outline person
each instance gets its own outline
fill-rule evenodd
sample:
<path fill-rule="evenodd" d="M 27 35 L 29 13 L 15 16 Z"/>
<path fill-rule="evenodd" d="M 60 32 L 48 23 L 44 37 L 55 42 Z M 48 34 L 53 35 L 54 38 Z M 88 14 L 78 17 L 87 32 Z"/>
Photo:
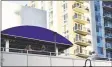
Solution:
<path fill-rule="evenodd" d="M 42 49 L 41 47 L 42 51 L 45 51 L 46 47 L 45 49 L 45 45 L 42 45 Z"/>
<path fill-rule="evenodd" d="M 27 45 L 25 48 L 25 52 L 27 52 L 27 50 L 30 51 L 32 50 L 31 45 Z"/>

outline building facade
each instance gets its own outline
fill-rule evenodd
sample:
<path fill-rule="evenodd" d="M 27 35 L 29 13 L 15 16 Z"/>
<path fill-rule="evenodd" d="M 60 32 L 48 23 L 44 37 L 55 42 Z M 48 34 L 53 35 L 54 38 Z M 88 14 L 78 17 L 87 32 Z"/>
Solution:
<path fill-rule="evenodd" d="M 112 58 L 112 50 L 111 52 L 112 46 L 112 41 L 111 43 L 112 39 L 112 15 L 111 17 L 112 13 L 112 4 L 111 6 L 112 2 L 110 1 L 93 1 L 92 3 L 91 1 L 91 6 L 92 10 L 91 8 L 92 12 L 91 17 L 93 17 L 92 22 L 92 30 L 93 36 L 92 34 L 93 38 L 93 44 L 96 44 L 93 46 L 95 51 L 100 58 Z"/>
<path fill-rule="evenodd" d="M 91 19 L 90 2 L 88 1 L 32 1 L 27 5 L 31 7 L 40 9 L 48 11 L 47 12 L 47 27 L 52 30 L 57 32 L 65 37 L 71 41 L 74 45 L 74 46 L 66 50 L 65 52 L 72 54 L 73 54 L 75 55 L 71 55 L 77 58 L 87 58 L 89 56 L 89 52 L 94 50 L 91 48 L 92 44 L 92 38 L 91 34 L 92 36 L 91 29 L 92 29 L 91 26 Z"/>
<path fill-rule="evenodd" d="M 105 2 L 105 0 L 102 4 L 103 10 L 103 16 L 104 24 L 104 28 L 105 36 L 104 34 L 105 38 L 105 45 L 106 53 L 106 57 L 111 58 L 112 58 L 112 2 L 109 1 Z"/>

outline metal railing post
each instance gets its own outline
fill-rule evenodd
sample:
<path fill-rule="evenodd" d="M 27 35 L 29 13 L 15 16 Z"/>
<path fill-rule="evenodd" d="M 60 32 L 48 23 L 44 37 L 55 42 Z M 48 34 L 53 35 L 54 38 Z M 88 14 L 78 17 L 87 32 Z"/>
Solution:
<path fill-rule="evenodd" d="M 73 67 L 74 67 L 74 59 L 72 59 Z"/>
<path fill-rule="evenodd" d="M 52 54 L 50 51 L 50 66 L 52 66 L 51 54 Z"/>
<path fill-rule="evenodd" d="M 27 53 L 27 67 L 28 67 L 28 49 L 26 55 Z"/>
<path fill-rule="evenodd" d="M 3 50 L 2 52 L 1 50 L 1 67 L 3 66 L 3 55 L 4 49 L 5 48 L 1 47 Z"/>

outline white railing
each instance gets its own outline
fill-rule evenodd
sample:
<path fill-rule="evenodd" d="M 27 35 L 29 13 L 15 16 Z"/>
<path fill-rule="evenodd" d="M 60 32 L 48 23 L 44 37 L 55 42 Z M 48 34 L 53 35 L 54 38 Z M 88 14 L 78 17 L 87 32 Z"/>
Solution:
<path fill-rule="evenodd" d="M 1 48 L 2 50 L 2 54 L 1 59 L 2 57 L 2 64 L 1 62 L 2 66 L 84 66 L 85 60 L 86 59 L 77 59 L 73 58 L 69 57 L 71 58 L 60 56 L 62 57 L 58 56 L 52 56 L 57 53 L 51 52 L 47 52 L 50 54 L 48 55 L 40 55 L 39 53 L 33 54 L 27 50 L 27 52 L 26 53 L 22 52 L 24 53 L 16 52 L 10 52 L 11 49 L 14 50 L 24 51 L 22 50 L 24 49 L 17 49 L 13 48 L 15 49 L 12 48 Z M 110 61 L 101 61 L 95 60 L 97 61 L 92 61 L 92 66 L 112 66 L 112 62 Z M 10 49 L 9 52 L 5 51 L 6 49 Z M 35 51 L 38 52 L 45 52 L 43 51 Z M 68 54 L 71 55 L 73 54 Z M 87 66 L 89 65 L 88 63 Z"/>
<path fill-rule="evenodd" d="M 13 48 L 9 48 L 1 47 L 1 51 L 4 52 L 19 53 L 28 54 L 35 54 L 42 55 L 55 56 L 63 56 L 61 55 L 66 56 L 74 55 L 76 54 L 72 54 L 59 52 L 58 53 L 57 55 L 56 52 L 52 52 L 40 50 L 29 50 L 21 49 Z"/>

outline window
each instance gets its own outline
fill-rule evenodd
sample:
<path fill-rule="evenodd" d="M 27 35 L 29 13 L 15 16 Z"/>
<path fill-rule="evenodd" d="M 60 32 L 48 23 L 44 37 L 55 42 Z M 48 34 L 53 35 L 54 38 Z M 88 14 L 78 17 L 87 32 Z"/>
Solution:
<path fill-rule="evenodd" d="M 79 47 L 78 45 L 75 51 L 75 53 L 79 53 L 80 48 Z"/>
<path fill-rule="evenodd" d="M 99 27 L 100 26 L 96 25 L 96 31 L 99 32 Z"/>
<path fill-rule="evenodd" d="M 75 13 L 74 18 L 75 18 L 79 17 L 77 15 L 77 13 Z"/>
<path fill-rule="evenodd" d="M 63 9 L 66 10 L 67 8 L 67 3 L 63 4 Z"/>
<path fill-rule="evenodd" d="M 82 30 L 82 25 L 80 25 L 80 30 Z"/>
<path fill-rule="evenodd" d="M 95 16 L 97 22 L 99 22 L 99 19 L 97 15 L 96 14 L 96 18 Z"/>
<path fill-rule="evenodd" d="M 97 43 L 100 43 L 100 38 L 101 37 L 97 36 Z"/>
<path fill-rule="evenodd" d="M 68 16 L 68 14 L 65 14 L 64 16 L 64 20 L 67 20 Z"/>
<path fill-rule="evenodd" d="M 107 51 L 106 54 L 106 55 L 108 58 L 112 58 L 112 52 Z"/>
<path fill-rule="evenodd" d="M 64 25 L 64 33 L 66 33 L 66 25 Z"/>
<path fill-rule="evenodd" d="M 75 30 L 77 30 L 78 26 L 75 22 Z"/>
<path fill-rule="evenodd" d="M 98 47 L 98 52 L 99 54 L 103 54 L 103 47 Z"/>
<path fill-rule="evenodd" d="M 80 24 L 78 24 L 78 29 L 80 29 Z"/>
<path fill-rule="evenodd" d="M 101 36 L 97 36 L 97 43 L 100 43 L 102 41 L 102 37 Z"/>
<path fill-rule="evenodd" d="M 80 34 L 79 36 L 79 40 L 81 40 L 82 39 Z"/>
<path fill-rule="evenodd" d="M 82 47 L 80 45 L 80 53 L 82 53 Z"/>
<path fill-rule="evenodd" d="M 76 34 L 76 41 L 78 41 L 78 34 Z"/>
<path fill-rule="evenodd" d="M 100 9 L 100 8 L 99 4 L 95 4 L 95 11 L 99 11 Z"/>
<path fill-rule="evenodd" d="M 49 14 L 49 17 L 52 18 L 53 18 L 53 12 L 52 10 Z"/>
<path fill-rule="evenodd" d="M 82 30 L 83 26 L 83 25 L 75 23 L 74 30 L 78 30 L 76 29 L 81 30 Z"/>

